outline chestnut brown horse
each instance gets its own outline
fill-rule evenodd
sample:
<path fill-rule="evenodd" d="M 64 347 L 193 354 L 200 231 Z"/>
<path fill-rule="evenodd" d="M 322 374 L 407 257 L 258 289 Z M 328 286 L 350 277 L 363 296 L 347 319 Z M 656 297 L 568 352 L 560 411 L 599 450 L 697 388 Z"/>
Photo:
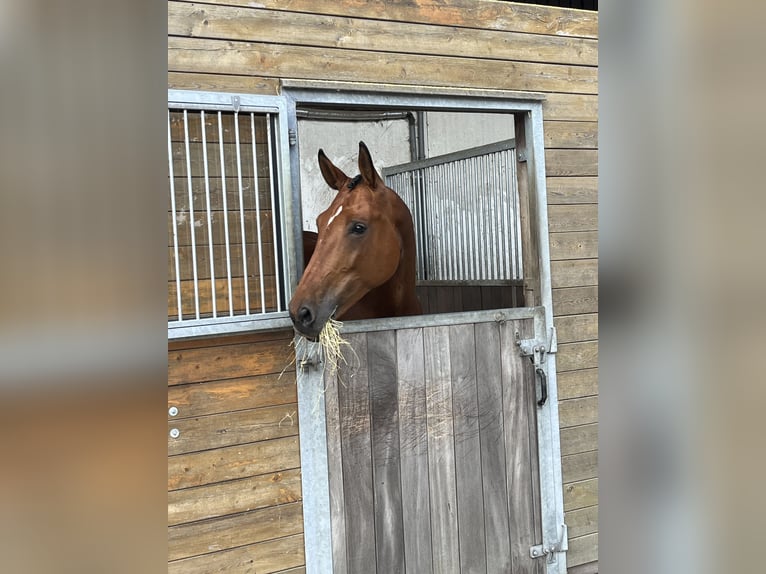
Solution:
<path fill-rule="evenodd" d="M 422 312 L 415 290 L 416 274 L 415 236 L 411 213 L 400 197 L 386 185 L 374 167 L 369 149 L 360 141 L 358 164 L 360 174 L 352 179 L 333 164 L 321 149 L 317 155 L 321 172 L 327 184 L 338 192 L 330 206 L 316 218 L 318 233 L 313 253 L 304 255 L 308 264 L 289 305 L 290 316 L 297 331 L 308 338 L 315 339 L 329 318 L 347 320 L 414 315 Z M 304 233 L 304 247 L 310 250 L 311 234 Z"/>

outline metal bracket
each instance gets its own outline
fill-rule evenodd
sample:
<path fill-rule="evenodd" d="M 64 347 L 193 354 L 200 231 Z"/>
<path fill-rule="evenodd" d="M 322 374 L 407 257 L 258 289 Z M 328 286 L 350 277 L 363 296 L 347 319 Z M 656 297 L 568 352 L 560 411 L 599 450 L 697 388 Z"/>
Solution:
<path fill-rule="evenodd" d="M 526 162 L 527 160 L 527 154 L 525 150 L 517 150 L 517 161 L 520 162 Z"/>
<path fill-rule="evenodd" d="M 530 556 L 534 559 L 540 558 L 544 556 L 548 557 L 547 561 L 550 563 L 554 562 L 555 558 L 554 553 L 568 551 L 568 529 L 566 524 L 562 524 L 562 527 L 560 537 L 556 544 L 549 546 L 542 544 L 530 547 Z"/>
<path fill-rule="evenodd" d="M 239 112 L 240 106 L 240 97 L 238 96 L 232 96 L 232 105 L 233 109 L 235 112 Z"/>
<path fill-rule="evenodd" d="M 291 128 L 288 131 L 288 138 L 289 146 L 292 147 L 296 145 L 297 143 L 297 132 L 295 129 Z"/>

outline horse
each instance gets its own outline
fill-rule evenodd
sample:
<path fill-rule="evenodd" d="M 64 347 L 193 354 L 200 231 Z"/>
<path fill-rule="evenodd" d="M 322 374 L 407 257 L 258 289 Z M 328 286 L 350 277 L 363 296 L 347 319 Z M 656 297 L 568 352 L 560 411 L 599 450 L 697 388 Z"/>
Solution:
<path fill-rule="evenodd" d="M 368 147 L 360 141 L 358 161 L 359 174 L 351 178 L 331 162 L 321 148 L 318 153 L 319 168 L 325 181 L 337 193 L 330 206 L 316 218 L 318 232 L 313 252 L 303 255 L 308 264 L 289 304 L 289 313 L 296 332 L 314 341 L 329 319 L 350 320 L 416 315 L 422 312 L 416 293 L 416 248 L 413 220 L 409 209 L 396 192 L 387 186 L 375 168 Z M 310 232 L 304 232 L 304 249 L 310 249 L 314 239 Z"/>

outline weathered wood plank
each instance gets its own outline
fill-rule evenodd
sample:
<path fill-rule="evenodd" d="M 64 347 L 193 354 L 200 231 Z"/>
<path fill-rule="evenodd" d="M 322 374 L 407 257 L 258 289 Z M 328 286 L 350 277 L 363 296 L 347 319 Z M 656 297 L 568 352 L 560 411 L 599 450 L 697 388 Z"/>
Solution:
<path fill-rule="evenodd" d="M 569 549 L 567 553 L 567 566 L 574 566 L 591 562 L 598 560 L 598 533 L 595 533 L 575 538 L 570 538 L 569 543 Z"/>
<path fill-rule="evenodd" d="M 168 434 L 168 455 L 175 455 L 284 437 L 298 435 L 297 403 L 268 407 L 199 417 L 168 421 L 168 432 L 174 428 L 181 433 L 175 439 Z"/>
<path fill-rule="evenodd" d="M 305 561 L 302 533 L 277 539 L 195 557 L 175 561 L 168 563 L 168 574 L 209 574 L 223 572 L 234 572 L 254 574 L 262 572 L 270 573 L 292 567 L 304 565 Z"/>
<path fill-rule="evenodd" d="M 598 396 L 569 399 L 559 402 L 560 429 L 572 426 L 588 424 L 598 422 Z"/>
<path fill-rule="evenodd" d="M 598 284 L 598 259 L 584 259 L 582 260 L 575 260 L 555 261 L 551 262 L 552 287 L 556 289 L 560 288 L 588 286 Z"/>
<path fill-rule="evenodd" d="M 550 120 L 587 121 L 598 121 L 598 96 L 595 95 L 583 94 L 552 93 L 547 95 L 543 103 L 543 115 L 545 119 Z"/>
<path fill-rule="evenodd" d="M 433 327 L 424 330 L 425 381 L 427 405 L 428 445 L 433 565 L 435 571 L 446 573 L 459 573 L 459 536 L 457 518 L 457 504 L 454 441 L 454 431 L 452 413 L 451 367 L 449 349 L 449 327 Z"/>
<path fill-rule="evenodd" d="M 509 505 L 506 481 L 506 457 L 504 439 L 503 395 L 501 373 L 498 367 L 498 359 L 501 354 L 499 326 L 493 323 L 475 324 L 477 379 L 480 383 L 478 387 L 478 400 L 481 458 L 481 471 L 483 486 L 485 517 L 485 530 L 487 561 L 487 572 L 510 572 L 512 567 L 509 549 L 510 536 L 508 511 Z"/>
<path fill-rule="evenodd" d="M 589 342 L 566 343 L 558 346 L 557 361 L 557 368 L 558 372 L 594 368 L 598 366 L 598 341 L 591 341 Z"/>
<path fill-rule="evenodd" d="M 396 331 L 398 356 L 397 366 L 400 454 L 405 564 L 407 572 L 431 572 L 432 568 L 428 454 L 426 399 L 424 368 L 423 329 L 405 329 Z"/>
<path fill-rule="evenodd" d="M 594 176 L 598 175 L 598 150 L 582 149 L 573 150 L 567 149 L 546 149 L 545 155 L 546 169 L 546 176 Z"/>
<path fill-rule="evenodd" d="M 242 144 L 252 144 L 252 134 L 255 130 L 255 144 L 262 144 L 267 142 L 267 131 L 266 114 L 256 113 L 252 116 L 248 113 L 237 114 L 238 123 L 235 127 L 235 116 L 233 112 L 221 112 L 221 121 L 219 126 L 218 113 L 214 111 L 204 111 L 205 127 L 203 139 L 202 120 L 202 111 L 187 112 L 185 121 L 183 111 L 175 109 L 169 112 L 170 118 L 170 138 L 172 142 L 185 142 L 188 136 L 189 144 L 205 142 L 218 144 L 221 140 L 219 130 L 222 134 L 224 143 L 233 144 L 238 141 Z M 169 2 L 169 18 L 173 2 Z M 218 157 L 210 157 L 212 161 L 217 161 Z M 217 146 L 214 151 L 218 152 Z"/>
<path fill-rule="evenodd" d="M 292 44 L 429 55 L 446 55 L 595 66 L 598 62 L 598 48 L 596 39 L 590 39 L 522 33 L 392 21 L 341 17 L 311 13 L 285 12 L 253 8 L 208 5 L 203 3 L 190 4 L 170 1 L 168 5 L 168 34 L 201 38 L 248 41 L 252 39 L 275 44 Z"/>
<path fill-rule="evenodd" d="M 546 177 L 547 205 L 576 204 L 596 204 L 598 201 L 598 178 L 590 176 L 572 177 Z"/>
<path fill-rule="evenodd" d="M 263 474 L 295 468 L 300 465 L 298 436 L 291 436 L 248 444 L 222 448 L 196 453 L 171 456 L 168 460 L 168 491 Z"/>
<path fill-rule="evenodd" d="M 559 343 L 563 343 L 589 341 L 598 339 L 598 315 L 594 313 L 592 314 L 571 315 L 564 317 L 555 317 L 554 322 L 557 332 L 557 338 Z"/>
<path fill-rule="evenodd" d="M 532 472 L 529 429 L 528 404 L 535 399 L 529 391 L 535 387 L 531 384 L 533 375 L 529 361 L 523 358 L 515 344 L 515 331 L 519 332 L 523 339 L 533 336 L 533 327 L 529 321 L 506 322 L 500 326 L 501 354 L 501 367 L 503 391 L 504 421 L 506 460 L 506 477 L 509 496 L 509 524 L 511 536 L 511 555 L 514 572 L 535 572 L 538 564 L 529 556 L 529 547 L 535 544 L 534 537 L 535 526 L 533 505 L 537 503 L 533 496 L 532 483 L 534 479 Z"/>
<path fill-rule="evenodd" d="M 562 456 L 562 476 L 563 483 L 567 483 L 585 480 L 598 477 L 598 451 L 594 451 Z"/>
<path fill-rule="evenodd" d="M 405 572 L 400 465 L 398 400 L 396 372 L 396 342 L 394 330 L 368 333 L 368 368 L 370 384 L 371 426 L 372 453 L 376 564 L 379 572 Z"/>
<path fill-rule="evenodd" d="M 564 486 L 564 511 L 570 511 L 598 504 L 598 478 L 566 484 Z"/>
<path fill-rule="evenodd" d="M 570 511 L 565 514 L 565 522 L 568 528 L 568 535 L 571 540 L 584 535 L 593 533 L 598 531 L 598 505 Z"/>
<path fill-rule="evenodd" d="M 449 326 L 449 347 L 451 367 L 454 427 L 459 540 L 460 573 L 486 572 L 485 524 L 483 490 L 481 473 L 476 470 L 481 468 L 481 449 L 479 429 L 479 412 L 478 408 L 475 340 L 473 324 Z"/>
<path fill-rule="evenodd" d="M 589 396 L 598 394 L 598 368 L 580 370 L 563 372 L 558 374 L 557 382 L 559 391 L 558 396 L 559 400 Z"/>
<path fill-rule="evenodd" d="M 195 211 L 193 215 L 188 212 L 177 209 L 175 219 L 175 230 L 179 246 L 191 246 L 191 228 L 195 233 L 194 237 L 196 245 L 205 245 L 210 242 L 208 234 L 208 216 L 206 211 Z M 242 244 L 241 219 L 240 212 L 230 205 L 228 212 L 218 211 L 212 211 L 210 217 L 212 232 L 212 244 L 217 245 L 224 245 L 226 240 L 226 225 L 228 225 L 229 245 Z M 271 211 L 265 210 L 257 211 L 244 211 L 245 239 L 246 244 L 257 242 L 258 232 L 258 221 L 260 221 L 260 227 L 262 242 L 273 244 L 272 227 L 273 215 Z M 173 246 L 174 219 L 172 211 L 168 211 L 167 217 L 168 247 Z"/>
<path fill-rule="evenodd" d="M 235 174 L 217 178 L 192 177 L 192 206 L 195 211 L 203 212 L 207 210 L 208 196 L 209 191 L 210 209 L 216 211 L 224 211 L 224 187 L 226 192 L 226 207 L 239 206 L 239 181 Z M 270 179 L 266 177 L 258 177 L 257 179 L 243 178 L 242 182 L 243 198 L 243 205 L 246 210 L 271 210 Z M 188 178 L 176 176 L 173 180 L 173 184 L 177 211 L 188 210 L 190 205 L 188 194 Z M 172 209 L 171 196 L 168 192 L 167 205 L 168 211 Z"/>
<path fill-rule="evenodd" d="M 209 280 L 211 276 L 211 260 L 209 244 L 196 244 L 195 251 L 189 246 L 179 247 L 178 252 L 179 276 L 182 281 L 194 280 L 194 261 L 196 252 L 196 267 L 197 279 Z M 261 270 L 259 256 L 263 262 L 262 270 L 265 282 L 275 276 L 274 249 L 271 243 L 263 243 L 259 254 L 258 243 L 247 243 L 244 251 L 247 255 L 248 275 L 250 282 L 259 283 Z M 232 277 L 244 277 L 244 264 L 243 249 L 241 243 L 231 244 L 229 249 L 230 259 L 229 267 Z M 225 245 L 214 245 L 212 250 L 213 272 L 218 279 L 227 277 L 227 251 Z M 176 281 L 175 251 L 171 245 L 168 249 L 168 278 L 170 284 Z"/>
<path fill-rule="evenodd" d="M 247 75 L 254 69 L 261 75 L 271 77 L 324 80 L 330 77 L 337 81 L 392 82 L 409 85 L 430 86 L 452 85 L 461 87 L 591 94 L 597 94 L 597 69 L 592 67 L 427 55 L 391 54 L 360 50 L 334 49 L 287 45 L 276 46 L 264 43 L 168 37 L 168 68 L 173 71 L 184 72 Z"/>
<path fill-rule="evenodd" d="M 550 250 L 551 260 L 581 259 L 598 257 L 598 233 L 595 231 L 586 231 L 584 232 L 572 232 L 552 233 L 549 235 L 550 241 Z"/>
<path fill-rule="evenodd" d="M 337 364 L 337 369 L 326 368 L 323 377 L 325 388 L 324 396 L 325 402 L 327 453 L 328 479 L 330 506 L 331 537 L 334 574 L 347 574 L 347 563 L 345 503 L 344 490 L 343 458 L 339 395 L 339 386 L 350 378 L 353 361 L 353 357 L 349 357 Z"/>
<path fill-rule="evenodd" d="M 179 385 L 168 388 L 168 407 L 174 406 L 179 410 L 176 417 L 169 417 L 169 421 L 177 421 L 187 418 L 245 409 L 291 404 L 297 402 L 297 394 L 294 370 L 281 375 L 276 374 L 199 384 Z"/>
<path fill-rule="evenodd" d="M 347 563 L 348 572 L 375 572 L 375 548 L 373 474 L 371 457 L 369 380 L 367 372 L 367 338 L 365 334 L 347 334 L 346 339 L 355 351 L 358 367 L 343 385 L 339 385 L 339 406 L 343 455 L 343 469 L 346 531 Z"/>
<path fill-rule="evenodd" d="M 276 276 L 264 276 L 263 302 L 261 298 L 261 291 L 260 279 L 257 275 L 249 278 L 246 289 L 244 277 L 232 277 L 231 281 L 232 289 L 231 298 L 232 304 L 231 308 L 234 314 L 244 314 L 248 306 L 244 295 L 246 290 L 249 296 L 249 312 L 254 313 L 269 312 L 277 311 L 276 290 Z M 216 311 L 220 314 L 226 314 L 230 313 L 228 285 L 228 279 L 216 279 L 214 283 L 210 279 L 198 279 L 197 284 L 197 299 L 199 306 L 200 318 L 213 317 L 213 283 L 215 288 Z M 195 284 L 194 280 L 184 280 L 180 282 L 181 296 L 181 314 L 186 319 L 192 319 L 196 318 Z M 174 320 L 178 317 L 177 286 L 176 281 L 169 281 L 167 294 L 168 300 L 168 317 Z"/>
<path fill-rule="evenodd" d="M 257 375 L 278 374 L 293 362 L 294 352 L 288 339 L 271 340 L 256 344 L 242 344 L 217 347 L 173 351 L 169 353 L 168 384 L 173 385 L 186 383 L 238 378 Z"/>
<path fill-rule="evenodd" d="M 199 339 L 184 339 L 168 340 L 168 348 L 169 352 L 181 350 L 208 347 L 217 347 L 221 346 L 245 343 L 258 343 L 263 341 L 284 340 L 292 340 L 294 333 L 292 329 L 283 329 L 260 331 L 246 333 L 218 335 Z"/>
<path fill-rule="evenodd" d="M 170 561 L 246 545 L 296 534 L 303 532 L 302 502 L 288 504 L 256 510 L 229 517 L 212 519 L 168 528 L 168 557 Z"/>
<path fill-rule="evenodd" d="M 265 78 L 257 76 L 229 76 L 214 74 L 202 74 L 168 71 L 168 89 L 182 89 L 200 91 L 208 91 L 230 93 L 243 93 L 269 95 L 277 95 L 279 91 L 279 79 L 273 78 Z"/>
<path fill-rule="evenodd" d="M 552 234 L 562 232 L 571 232 L 594 231 L 598 231 L 598 206 L 594 204 L 582 204 L 578 205 L 552 205 L 548 207 L 549 221 L 549 232 Z"/>
<path fill-rule="evenodd" d="M 544 122 L 544 144 L 546 148 L 556 148 L 565 149 L 569 148 L 588 149 L 598 149 L 598 122 L 579 122 L 550 120 Z"/>
<path fill-rule="evenodd" d="M 587 286 L 585 287 L 559 288 L 552 290 L 553 298 L 553 310 L 556 317 L 579 314 L 594 313 L 598 313 L 598 288 L 595 286 Z"/>
<path fill-rule="evenodd" d="M 560 429 L 560 443 L 562 456 L 584 452 L 598 449 L 598 423 L 592 423 Z"/>
<path fill-rule="evenodd" d="M 168 525 L 175 525 L 228 515 L 278 505 L 302 501 L 300 468 L 287 470 L 216 484 L 168 492 Z"/>
<path fill-rule="evenodd" d="M 558 36 L 578 36 L 596 38 L 598 34 L 598 16 L 597 12 L 500 2 L 483 2 L 478 4 L 472 0 L 440 0 L 437 5 L 430 1 L 416 0 L 405 2 L 394 2 L 379 0 L 345 0 L 341 3 L 330 0 L 260 0 L 259 7 L 298 12 L 408 22 L 546 34 Z M 253 5 L 249 0 L 204 0 L 209 4 Z"/>

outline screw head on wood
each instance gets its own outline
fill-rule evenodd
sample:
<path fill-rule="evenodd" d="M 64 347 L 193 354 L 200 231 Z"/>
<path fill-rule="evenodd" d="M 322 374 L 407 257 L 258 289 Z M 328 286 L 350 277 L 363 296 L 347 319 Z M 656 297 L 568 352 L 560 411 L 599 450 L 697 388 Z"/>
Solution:
<path fill-rule="evenodd" d="M 180 434 L 180 433 L 179 429 L 175 428 L 174 428 L 170 430 L 170 433 L 169 433 L 172 438 L 178 438 Z"/>
<path fill-rule="evenodd" d="M 178 408 L 174 406 L 169 408 L 168 412 L 170 416 L 177 416 L 178 412 Z"/>

